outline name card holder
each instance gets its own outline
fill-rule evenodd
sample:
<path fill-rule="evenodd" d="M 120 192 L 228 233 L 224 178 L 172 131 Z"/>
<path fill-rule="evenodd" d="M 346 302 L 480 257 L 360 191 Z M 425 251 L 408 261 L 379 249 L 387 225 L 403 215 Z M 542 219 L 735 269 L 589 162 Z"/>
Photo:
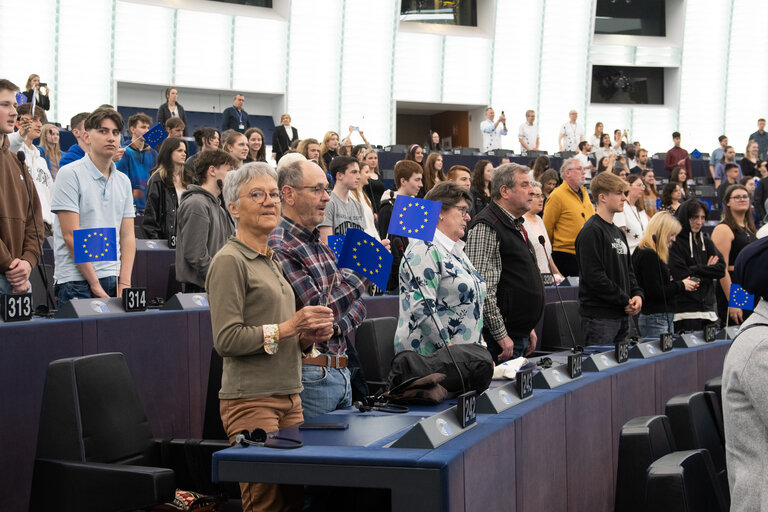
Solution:
<path fill-rule="evenodd" d="M 430 417 L 424 418 L 420 420 L 407 432 L 394 442 L 386 446 L 389 448 L 400 448 L 433 449 L 456 437 L 477 425 L 476 422 L 462 428 L 457 417 L 457 407 L 455 406 Z"/>
<path fill-rule="evenodd" d="M 578 377 L 573 378 L 569 375 L 568 364 L 559 364 L 554 363 L 551 368 L 541 369 L 533 378 L 533 384 L 535 389 L 553 389 L 573 381 L 581 377 L 580 373 Z"/>
<path fill-rule="evenodd" d="M 587 372 L 598 372 L 615 367 L 628 361 L 630 352 L 629 341 L 625 340 L 616 344 L 615 349 L 600 353 L 592 354 L 584 359 L 583 366 L 583 370 Z"/>
<path fill-rule="evenodd" d="M 122 305 L 125 312 L 139 312 L 146 311 L 147 307 L 147 292 L 146 288 L 127 288 L 122 290 Z"/>
<path fill-rule="evenodd" d="M 532 368 L 524 371 L 518 371 L 515 380 L 506 383 L 500 386 L 488 389 L 478 397 L 477 404 L 477 412 L 483 414 L 497 414 L 529 399 L 533 396 L 533 377 Z"/>
<path fill-rule="evenodd" d="M 693 332 L 683 333 L 675 338 L 674 343 L 675 348 L 690 348 L 700 346 L 705 344 L 704 331 L 695 331 Z"/>
<path fill-rule="evenodd" d="M 653 339 L 653 340 L 639 342 L 631 347 L 630 345 L 629 354 L 630 359 L 646 359 L 658 356 L 663 353 L 660 340 Z"/>

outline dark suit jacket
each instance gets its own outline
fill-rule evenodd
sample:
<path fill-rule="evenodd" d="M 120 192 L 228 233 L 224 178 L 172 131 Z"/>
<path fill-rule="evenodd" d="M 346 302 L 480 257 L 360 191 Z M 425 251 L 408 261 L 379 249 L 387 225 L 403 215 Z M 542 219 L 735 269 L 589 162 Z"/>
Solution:
<path fill-rule="evenodd" d="M 282 125 L 277 125 L 274 130 L 272 144 L 272 150 L 276 155 L 276 160 L 279 160 L 289 149 L 292 142 L 299 139 L 297 129 L 292 126 L 292 137 L 289 139 L 284 126 Z"/>
<path fill-rule="evenodd" d="M 221 131 L 223 132 L 230 129 L 243 133 L 250 127 L 250 122 L 248 114 L 245 110 L 240 110 L 239 116 L 233 105 L 223 111 L 223 118 Z M 240 130 L 239 126 L 242 122 L 244 128 Z"/>
<path fill-rule="evenodd" d="M 50 107 L 50 99 L 46 96 L 41 93 L 39 96 L 39 101 L 36 106 L 40 106 L 43 110 L 48 111 Z M 23 93 L 27 99 L 27 102 L 31 103 L 33 96 L 34 92 L 32 90 L 28 90 Z"/>
<path fill-rule="evenodd" d="M 159 107 L 157 115 L 157 122 L 160 123 L 163 128 L 165 128 L 165 122 L 172 117 L 170 111 L 167 101 Z M 177 109 L 178 117 L 184 122 L 185 126 L 183 133 L 184 136 L 187 136 L 187 122 L 185 112 L 183 107 L 177 102 Z"/>

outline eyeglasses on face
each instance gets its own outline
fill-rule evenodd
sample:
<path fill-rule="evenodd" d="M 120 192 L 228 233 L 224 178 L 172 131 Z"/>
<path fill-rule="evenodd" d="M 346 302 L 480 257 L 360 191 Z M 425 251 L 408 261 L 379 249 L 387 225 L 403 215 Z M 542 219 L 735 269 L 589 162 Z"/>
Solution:
<path fill-rule="evenodd" d="M 746 195 L 739 195 L 737 196 L 731 196 L 731 199 L 736 200 L 748 200 L 750 196 Z"/>
<path fill-rule="evenodd" d="M 468 207 L 464 206 L 461 207 L 457 206 L 452 207 L 456 209 L 461 213 L 462 217 L 468 215 L 470 210 Z"/>
<path fill-rule="evenodd" d="M 268 193 L 262 190 L 253 190 L 245 195 L 257 204 L 263 204 L 265 201 L 268 194 L 270 198 L 273 202 L 279 202 L 281 201 L 279 192 L 275 191 Z"/>
<path fill-rule="evenodd" d="M 317 197 L 321 197 L 323 194 L 323 192 L 327 193 L 329 196 L 333 190 L 331 187 L 320 185 L 314 186 L 302 186 L 301 188 L 309 190 Z"/>

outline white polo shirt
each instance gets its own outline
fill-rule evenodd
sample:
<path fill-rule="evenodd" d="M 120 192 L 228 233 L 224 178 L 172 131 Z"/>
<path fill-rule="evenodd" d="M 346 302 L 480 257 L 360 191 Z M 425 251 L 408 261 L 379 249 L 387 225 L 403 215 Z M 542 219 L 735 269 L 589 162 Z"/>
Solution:
<path fill-rule="evenodd" d="M 538 136 L 538 128 L 535 124 L 531 125 L 525 122 L 520 125 L 518 132 L 518 139 L 524 140 L 526 144 L 530 147 L 535 147 Z M 521 152 L 526 150 L 521 143 L 520 148 Z"/>

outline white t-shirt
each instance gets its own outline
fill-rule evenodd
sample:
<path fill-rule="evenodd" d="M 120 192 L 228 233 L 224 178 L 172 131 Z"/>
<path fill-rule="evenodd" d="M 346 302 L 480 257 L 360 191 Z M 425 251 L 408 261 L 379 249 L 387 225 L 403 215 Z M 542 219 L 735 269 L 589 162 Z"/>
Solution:
<path fill-rule="evenodd" d="M 536 142 L 538 138 L 538 129 L 536 125 L 531 125 L 525 122 L 520 125 L 518 132 L 518 139 L 523 139 L 528 146 L 532 148 L 536 147 Z M 525 147 L 521 143 L 520 148 L 521 152 L 525 151 Z"/>
<path fill-rule="evenodd" d="M 577 153 L 574 158 L 576 158 L 582 165 L 585 171 L 585 179 L 591 179 L 592 175 L 591 168 L 592 170 L 592 164 L 587 155 L 581 153 Z"/>
<path fill-rule="evenodd" d="M 638 212 L 637 207 L 628 203 L 624 205 L 624 211 L 614 214 L 614 224 L 619 227 L 625 229 L 626 237 L 631 255 L 637 246 L 644 233 L 649 221 L 647 214 L 644 210 Z"/>
<path fill-rule="evenodd" d="M 559 133 L 561 135 L 565 135 L 565 137 L 562 141 L 562 145 L 563 151 L 578 151 L 578 145 L 584 135 L 583 128 L 577 123 L 573 124 L 569 122 L 565 122 L 562 126 Z"/>
<path fill-rule="evenodd" d="M 501 149 L 502 147 L 501 138 L 508 133 L 504 128 L 503 124 L 499 122 L 499 125 L 494 127 L 494 122 L 490 120 L 486 119 L 480 125 L 482 131 L 483 141 L 483 152 L 487 152 L 493 149 Z"/>
<path fill-rule="evenodd" d="M 54 222 L 54 215 L 51 210 L 51 204 L 53 191 L 54 181 L 48 168 L 46 160 L 42 156 L 36 147 L 29 148 L 24 141 L 18 131 L 8 135 L 10 144 L 9 149 L 11 153 L 16 153 L 21 150 L 25 156 L 25 163 L 33 179 L 40 200 L 42 217 L 45 222 L 52 226 Z M 42 230 L 42 225 L 38 228 Z"/>
<path fill-rule="evenodd" d="M 542 219 L 536 214 L 533 222 L 527 217 L 525 217 L 524 227 L 528 233 L 529 239 L 534 249 L 538 266 L 541 273 L 550 273 L 548 260 L 552 252 L 552 246 Z M 539 235 L 543 235 L 545 242 L 543 247 L 538 241 Z"/>

